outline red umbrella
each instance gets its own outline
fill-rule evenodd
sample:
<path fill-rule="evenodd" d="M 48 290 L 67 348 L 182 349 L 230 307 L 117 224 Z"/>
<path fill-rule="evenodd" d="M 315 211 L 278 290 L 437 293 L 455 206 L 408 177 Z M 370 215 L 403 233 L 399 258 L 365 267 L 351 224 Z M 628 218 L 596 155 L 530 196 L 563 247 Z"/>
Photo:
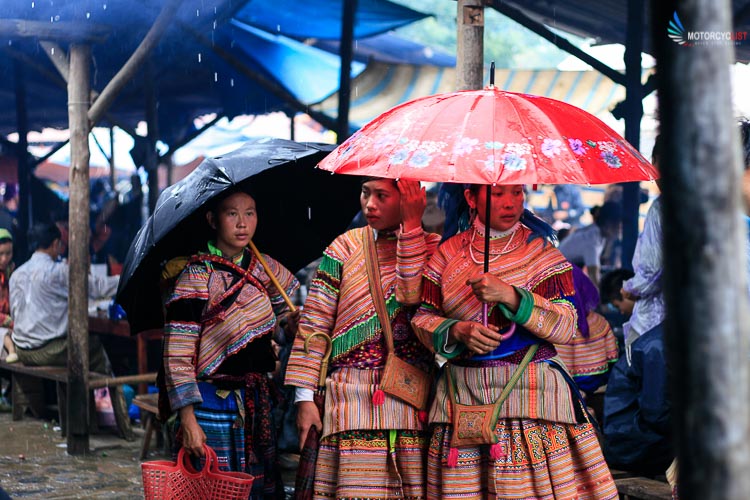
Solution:
<path fill-rule="evenodd" d="M 616 132 L 596 117 L 574 106 L 549 98 L 503 91 L 491 85 L 483 90 L 472 90 L 438 94 L 413 100 L 392 108 L 367 124 L 325 158 L 318 167 L 338 173 L 429 181 L 483 184 L 599 184 L 656 179 L 658 174 L 651 164 Z"/>
<path fill-rule="evenodd" d="M 494 86 L 494 64 L 492 65 L 490 86 L 482 90 L 470 90 L 439 94 L 416 99 L 397 106 L 375 118 L 338 147 L 320 162 L 318 167 L 335 173 L 441 182 L 488 184 L 487 220 L 490 212 L 490 184 L 600 184 L 657 179 L 659 174 L 645 158 L 616 132 L 593 115 L 572 105 L 546 97 L 502 91 Z M 485 236 L 485 253 L 484 272 L 489 272 L 489 230 Z M 484 303 L 484 322 L 486 326 L 487 307 Z M 513 328 L 505 336 L 513 335 Z"/>

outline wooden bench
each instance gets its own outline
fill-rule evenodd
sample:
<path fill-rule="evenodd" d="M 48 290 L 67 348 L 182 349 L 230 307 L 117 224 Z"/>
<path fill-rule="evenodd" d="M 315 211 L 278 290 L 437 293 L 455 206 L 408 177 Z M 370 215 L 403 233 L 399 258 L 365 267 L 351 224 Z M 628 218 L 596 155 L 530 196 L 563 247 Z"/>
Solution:
<path fill-rule="evenodd" d="M 671 500 L 672 496 L 671 486 L 666 482 L 642 477 L 626 477 L 622 478 L 615 478 L 615 482 L 620 498 L 628 500 Z"/>
<path fill-rule="evenodd" d="M 2 361 L 0 365 L 0 369 L 11 373 L 12 379 L 12 417 L 14 421 L 22 420 L 28 409 L 35 417 L 42 418 L 44 407 L 44 393 L 42 381 L 47 380 L 55 382 L 57 391 L 58 409 L 58 415 L 64 436 L 66 432 L 65 418 L 66 412 L 66 389 L 68 373 L 66 367 L 46 366 L 27 366 L 19 362 L 9 363 Z M 116 377 L 94 372 L 89 372 L 89 388 L 94 389 L 106 387 L 116 387 L 124 384 L 153 383 L 156 378 L 156 373 Z M 134 439 L 134 435 L 123 396 L 120 390 L 111 394 L 113 398 L 122 398 L 120 404 L 113 400 L 113 408 L 118 429 L 122 437 L 128 440 Z"/>
<path fill-rule="evenodd" d="M 171 443 L 170 436 L 165 432 L 165 428 L 158 420 L 158 393 L 136 395 L 132 403 L 141 409 L 141 418 L 145 428 L 140 457 L 141 460 L 145 459 L 148 453 L 152 436 L 156 433 L 157 439 L 157 446 L 161 446 L 164 451 Z"/>

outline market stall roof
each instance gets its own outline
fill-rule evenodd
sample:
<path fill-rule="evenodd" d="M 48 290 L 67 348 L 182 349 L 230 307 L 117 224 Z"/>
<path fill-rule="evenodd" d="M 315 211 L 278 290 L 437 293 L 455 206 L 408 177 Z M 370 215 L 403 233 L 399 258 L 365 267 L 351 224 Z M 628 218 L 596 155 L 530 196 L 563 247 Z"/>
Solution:
<path fill-rule="evenodd" d="M 617 43 L 625 45 L 626 41 L 628 10 L 628 0 L 490 0 L 490 5 L 502 13 L 508 9 L 516 9 L 532 19 L 548 26 L 584 37 L 594 38 L 601 44 Z M 732 0 L 733 24 L 734 31 L 750 33 L 750 0 Z M 642 30 L 643 36 L 644 51 L 651 54 L 650 0 L 644 0 L 644 25 Z M 746 40 L 735 46 L 735 57 L 738 62 L 750 62 L 750 42 Z M 689 31 L 701 31 L 701 26 L 684 26 Z"/>
<path fill-rule="evenodd" d="M 241 114 L 259 114 L 287 108 L 282 98 L 248 78 L 213 50 L 215 46 L 241 61 L 249 70 L 265 77 L 302 103 L 314 102 L 328 96 L 338 88 L 338 58 L 295 40 L 264 31 L 258 27 L 292 26 L 286 14 L 316 22 L 294 23 L 294 34 L 304 38 L 321 36 L 320 30 L 327 25 L 330 29 L 341 20 L 341 1 L 321 0 L 298 2 L 286 9 L 279 8 L 279 0 L 185 0 L 175 21 L 171 24 L 152 54 L 151 72 L 141 71 L 121 92 L 109 114 L 116 124 L 134 128 L 144 115 L 144 89 L 148 82 L 155 81 L 158 103 L 160 138 L 168 144 L 185 136 L 195 117 L 207 113 L 219 113 L 229 117 Z M 22 67 L 28 112 L 28 127 L 33 130 L 49 127 L 66 128 L 68 122 L 66 85 L 42 47 L 34 40 L 8 37 L 2 29 L 3 23 L 26 23 L 28 30 L 53 27 L 75 22 L 82 35 L 88 32 L 98 40 L 93 45 L 92 88 L 100 91 L 131 55 L 159 13 L 165 0 L 125 0 L 114 2 L 103 0 L 50 1 L 4 0 L 0 20 L 0 133 L 4 136 L 16 130 L 15 74 Z M 388 1 L 361 0 L 358 7 L 355 34 L 361 36 L 377 34 L 426 16 Z M 300 16 L 299 8 L 316 9 L 318 16 Z M 354 65 L 353 77 L 363 69 L 364 65 Z M 321 66 L 327 69 L 321 76 Z"/>

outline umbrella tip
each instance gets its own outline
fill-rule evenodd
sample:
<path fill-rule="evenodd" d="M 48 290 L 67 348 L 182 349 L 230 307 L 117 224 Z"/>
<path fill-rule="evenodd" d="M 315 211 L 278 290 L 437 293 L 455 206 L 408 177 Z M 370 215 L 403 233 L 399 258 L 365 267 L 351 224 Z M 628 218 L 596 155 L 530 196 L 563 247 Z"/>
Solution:
<path fill-rule="evenodd" d="M 489 84 L 490 88 L 494 88 L 495 80 L 495 63 L 496 62 L 492 61 L 490 67 Z"/>

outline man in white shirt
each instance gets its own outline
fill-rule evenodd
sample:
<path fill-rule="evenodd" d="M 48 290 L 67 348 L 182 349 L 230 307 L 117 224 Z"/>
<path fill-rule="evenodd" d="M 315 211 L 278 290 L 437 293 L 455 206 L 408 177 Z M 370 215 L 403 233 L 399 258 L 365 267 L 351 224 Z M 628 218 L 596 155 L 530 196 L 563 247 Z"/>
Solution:
<path fill-rule="evenodd" d="M 19 360 L 27 365 L 67 366 L 68 298 L 69 267 L 67 263 L 58 261 L 66 246 L 56 224 L 38 224 L 30 231 L 30 239 L 36 250 L 28 261 L 16 269 L 9 282 L 11 314 L 14 320 L 13 340 L 17 348 Z M 115 295 L 119 278 L 89 274 L 89 296 L 94 299 Z M 95 336 L 89 340 L 90 368 L 95 372 L 108 373 L 106 355 L 100 342 Z"/>

